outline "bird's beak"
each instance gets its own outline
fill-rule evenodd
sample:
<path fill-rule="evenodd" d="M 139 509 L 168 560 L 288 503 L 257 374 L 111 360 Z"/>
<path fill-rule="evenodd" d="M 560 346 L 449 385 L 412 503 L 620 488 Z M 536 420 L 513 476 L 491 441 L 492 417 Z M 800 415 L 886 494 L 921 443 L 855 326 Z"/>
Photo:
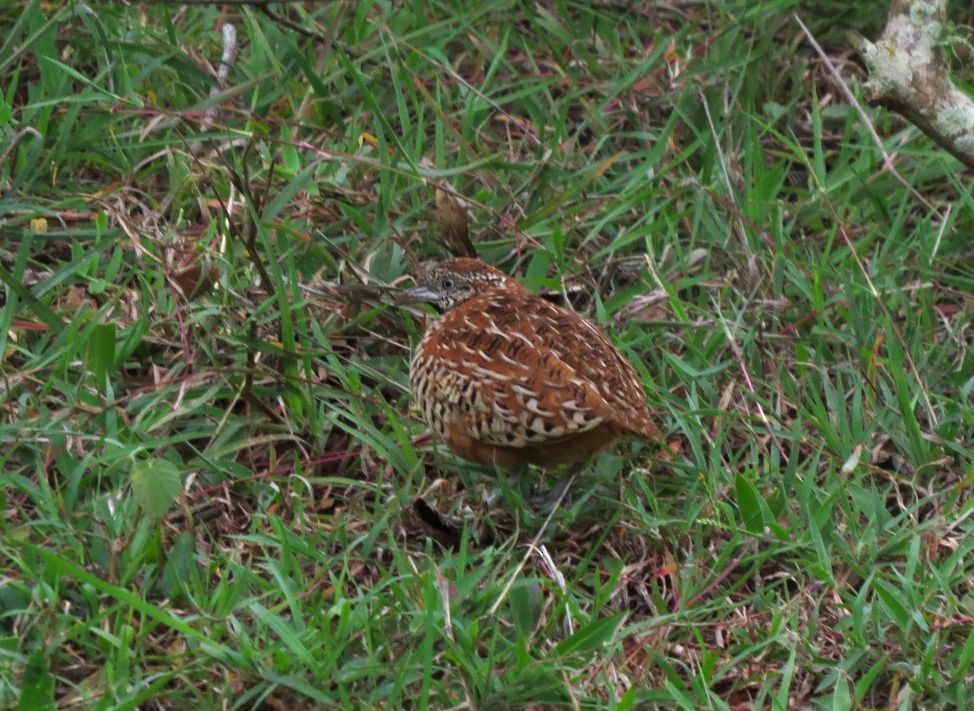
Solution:
<path fill-rule="evenodd" d="M 419 302 L 436 303 L 440 297 L 438 293 L 425 286 L 418 286 L 407 290 L 401 294 L 397 300 L 397 305 L 406 305 Z"/>

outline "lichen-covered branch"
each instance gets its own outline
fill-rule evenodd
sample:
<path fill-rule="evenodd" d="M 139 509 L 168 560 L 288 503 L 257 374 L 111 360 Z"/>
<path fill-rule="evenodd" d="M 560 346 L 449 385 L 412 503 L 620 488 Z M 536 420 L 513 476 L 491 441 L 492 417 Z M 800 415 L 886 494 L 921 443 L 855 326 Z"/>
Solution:
<path fill-rule="evenodd" d="M 938 45 L 943 31 L 947 0 L 892 0 L 886 26 L 880 38 L 874 43 L 862 38 L 859 49 L 870 73 L 866 87 L 871 103 L 886 107 L 902 115 L 970 169 L 974 171 L 974 100 L 950 81 L 948 66 Z"/>

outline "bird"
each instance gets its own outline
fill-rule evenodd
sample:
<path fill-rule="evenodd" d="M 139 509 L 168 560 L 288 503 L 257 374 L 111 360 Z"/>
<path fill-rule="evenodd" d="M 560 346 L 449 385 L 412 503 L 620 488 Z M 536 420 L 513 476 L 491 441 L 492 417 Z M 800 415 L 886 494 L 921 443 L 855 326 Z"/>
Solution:
<path fill-rule="evenodd" d="M 607 449 L 625 436 L 655 443 L 661 440 L 635 369 L 594 322 L 531 292 L 517 280 L 479 259 L 459 256 L 433 265 L 400 298 L 400 304 L 427 302 L 441 314 L 425 331 L 410 362 L 410 385 L 414 402 L 427 426 L 459 458 L 517 473 L 532 465 L 547 467 L 570 464 L 576 473 L 596 452 Z"/>

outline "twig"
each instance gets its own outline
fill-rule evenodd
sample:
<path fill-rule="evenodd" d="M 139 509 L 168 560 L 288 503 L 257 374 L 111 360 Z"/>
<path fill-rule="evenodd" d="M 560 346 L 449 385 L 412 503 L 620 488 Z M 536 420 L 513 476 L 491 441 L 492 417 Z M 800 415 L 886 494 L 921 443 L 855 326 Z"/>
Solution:
<path fill-rule="evenodd" d="M 14 135 L 0 156 L 0 164 L 6 163 L 9 156 L 16 148 L 20 140 L 25 136 L 29 134 L 33 136 L 37 141 L 43 142 L 43 136 L 38 130 L 30 126 L 23 128 Z M 14 181 L 13 171 L 11 168 L 11 177 L 6 186 L 0 186 L 0 190 L 6 192 Z"/>
<path fill-rule="evenodd" d="M 221 31 L 223 46 L 222 56 L 217 69 L 216 83 L 211 87 L 209 97 L 213 97 L 226 89 L 229 73 L 238 56 L 238 47 L 235 26 L 229 22 L 224 22 Z M 212 126 L 219 106 L 215 104 L 207 109 L 202 120 L 201 131 L 208 131 Z"/>
<path fill-rule="evenodd" d="M 260 3 L 258 7 L 268 18 L 304 36 L 318 41 L 328 45 L 332 43 L 331 39 L 322 33 L 312 30 L 297 23 L 271 9 L 268 3 Z"/>
<path fill-rule="evenodd" d="M 727 162 L 720 143 L 711 115 L 708 102 L 702 90 L 698 86 L 698 91 L 715 147 L 722 176 L 724 180 L 729 199 L 734 206 L 736 215 L 736 220 L 741 241 L 747 256 L 749 269 L 753 269 L 754 263 L 754 257 L 743 222 L 740 218 L 741 212 L 738 207 L 736 197 L 727 168 Z"/>
<path fill-rule="evenodd" d="M 745 384 L 751 392 L 756 394 L 756 390 L 747 368 L 743 354 L 723 315 L 719 310 L 715 308 L 731 349 L 738 364 L 739 369 L 744 379 Z M 760 402 L 756 397 L 754 402 L 762 422 L 767 426 L 769 434 L 779 452 L 782 459 L 786 464 L 789 460 L 788 454 L 784 449 L 774 430 L 774 424 L 764 411 Z"/>
<path fill-rule="evenodd" d="M 526 553 L 511 575 L 497 599 L 488 612 L 491 616 L 495 614 L 506 598 L 514 582 L 538 547 L 538 543 L 545 532 L 554 515 L 558 510 L 563 500 L 574 483 L 580 470 L 576 469 L 569 474 L 568 478 L 550 512 L 536 535 L 529 545 Z"/>
<path fill-rule="evenodd" d="M 896 324 L 886 304 L 880 297 L 880 292 L 875 286 L 842 221 L 814 171 L 809 172 L 823 196 L 826 205 L 834 220 L 842 238 L 850 252 L 872 295 L 885 317 L 896 339 L 903 351 L 908 366 L 919 387 L 931 426 L 936 427 L 938 423 L 923 381 L 910 352 L 908 345 Z"/>
<path fill-rule="evenodd" d="M 487 104 L 499 114 L 507 118 L 516 125 L 521 124 L 519 120 L 497 102 L 468 81 L 447 64 L 443 63 L 436 57 L 431 55 L 418 46 L 414 45 L 403 39 L 399 39 L 400 43 L 411 50 L 416 52 L 428 61 L 438 67 L 465 88 Z M 531 131 L 525 129 L 525 135 L 538 147 L 542 146 L 541 140 Z"/>
<path fill-rule="evenodd" d="M 931 211 L 935 211 L 934 206 L 899 174 L 895 167 L 893 159 L 886 150 L 881 139 L 863 108 L 824 51 L 797 14 L 793 14 L 793 17 L 814 49 L 828 69 L 833 78 L 850 104 L 856 109 L 883 158 L 883 169 L 889 172 L 899 182 L 923 205 Z"/>

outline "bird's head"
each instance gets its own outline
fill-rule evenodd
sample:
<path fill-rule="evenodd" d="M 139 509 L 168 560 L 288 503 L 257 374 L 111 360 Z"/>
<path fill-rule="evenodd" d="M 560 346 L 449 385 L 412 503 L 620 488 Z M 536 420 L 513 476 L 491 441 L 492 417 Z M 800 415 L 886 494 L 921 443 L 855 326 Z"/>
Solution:
<path fill-rule="evenodd" d="M 502 286 L 514 286 L 521 289 L 520 284 L 497 269 L 479 260 L 470 258 L 454 258 L 434 265 L 417 281 L 417 285 L 403 293 L 399 300 L 400 304 L 423 302 L 432 304 L 439 312 L 443 313 L 479 294 L 487 290 Z"/>

